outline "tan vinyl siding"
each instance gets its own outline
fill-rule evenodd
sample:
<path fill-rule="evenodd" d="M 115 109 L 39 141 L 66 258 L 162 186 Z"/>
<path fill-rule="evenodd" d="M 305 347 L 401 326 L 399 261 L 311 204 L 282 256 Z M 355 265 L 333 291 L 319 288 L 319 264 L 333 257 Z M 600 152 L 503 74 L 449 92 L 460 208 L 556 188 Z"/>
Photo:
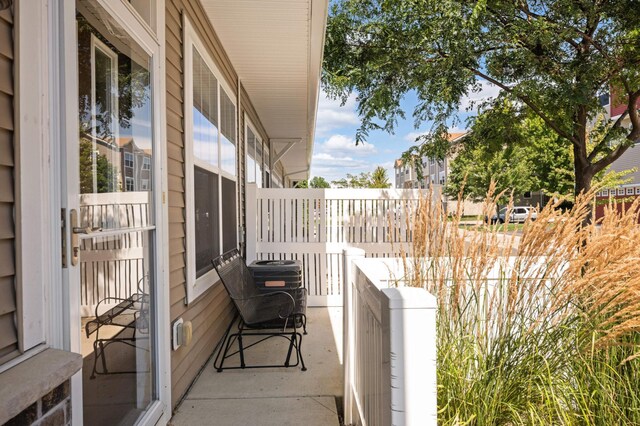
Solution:
<path fill-rule="evenodd" d="M 172 385 L 172 406 L 175 407 L 212 353 L 225 330 L 233 314 L 233 307 L 221 283 L 215 284 L 195 301 L 186 306 L 186 279 L 185 190 L 184 111 L 183 41 L 182 14 L 186 15 L 228 84 L 232 89 L 234 98 L 237 93 L 237 76 L 227 56 L 197 0 L 166 0 L 166 71 L 167 103 L 166 116 L 167 126 L 169 243 L 170 295 L 170 316 L 172 322 L 180 317 L 193 323 L 193 339 L 189 347 L 182 347 L 171 353 Z M 244 197 L 244 131 L 241 126 L 238 138 L 238 155 L 241 160 L 238 169 L 240 196 Z M 248 101 L 245 93 L 238 103 L 242 115 L 244 111 L 243 103 Z M 254 123 L 260 125 L 255 113 L 251 107 L 251 115 L 256 117 Z"/>
<path fill-rule="evenodd" d="M 0 365 L 19 354 L 18 338 L 15 315 L 17 309 L 15 283 L 15 238 L 14 215 L 14 144 L 13 125 L 14 121 L 13 112 L 13 22 L 11 10 L 0 11 Z"/>
<path fill-rule="evenodd" d="M 611 169 L 617 171 L 626 171 L 636 169 L 633 173 L 625 176 L 625 179 L 630 179 L 630 184 L 640 184 L 640 144 L 637 144 L 628 148 L 623 155 L 612 164 Z"/>

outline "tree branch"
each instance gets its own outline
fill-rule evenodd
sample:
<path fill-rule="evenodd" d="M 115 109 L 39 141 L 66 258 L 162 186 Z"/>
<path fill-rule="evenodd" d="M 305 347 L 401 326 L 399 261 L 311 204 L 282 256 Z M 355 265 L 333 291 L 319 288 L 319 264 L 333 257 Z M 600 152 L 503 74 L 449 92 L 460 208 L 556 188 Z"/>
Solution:
<path fill-rule="evenodd" d="M 529 97 L 522 95 L 515 95 L 513 89 L 477 69 L 473 67 L 462 65 L 464 67 L 478 76 L 499 87 L 506 92 L 514 95 L 528 106 L 550 127 L 559 135 L 567 139 L 575 146 L 580 147 L 579 143 L 574 136 L 561 129 L 561 127 L 551 119 L 538 107 L 533 102 Z"/>
<path fill-rule="evenodd" d="M 604 149 L 610 139 L 612 131 L 620 127 L 623 121 L 626 117 L 629 112 L 625 111 L 618 118 L 611 128 L 607 132 L 599 143 L 594 148 L 587 158 L 589 162 L 592 162 L 600 151 Z"/>

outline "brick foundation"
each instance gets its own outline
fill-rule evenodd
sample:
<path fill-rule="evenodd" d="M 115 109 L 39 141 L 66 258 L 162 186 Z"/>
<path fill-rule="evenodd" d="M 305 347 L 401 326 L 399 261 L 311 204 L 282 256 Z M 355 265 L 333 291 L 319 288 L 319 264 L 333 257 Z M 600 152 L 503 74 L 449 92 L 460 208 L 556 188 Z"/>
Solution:
<path fill-rule="evenodd" d="M 24 426 L 28 425 L 43 426 L 62 426 L 71 425 L 71 409 L 70 382 L 67 380 L 42 397 L 6 423 L 5 426 Z"/>

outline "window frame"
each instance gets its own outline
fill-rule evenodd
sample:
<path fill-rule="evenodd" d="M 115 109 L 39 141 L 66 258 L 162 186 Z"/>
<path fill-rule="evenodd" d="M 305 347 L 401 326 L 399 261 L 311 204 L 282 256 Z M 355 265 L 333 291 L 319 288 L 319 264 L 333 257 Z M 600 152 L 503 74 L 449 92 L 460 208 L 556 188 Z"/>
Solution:
<path fill-rule="evenodd" d="M 97 139 L 98 135 L 95 133 L 97 128 L 96 89 L 97 78 L 96 73 L 96 51 L 99 51 L 111 60 L 111 85 L 118 90 L 118 54 L 92 33 L 90 43 L 91 49 L 90 56 L 92 65 L 91 66 L 91 109 L 92 137 Z M 112 130 L 113 140 L 116 144 L 119 139 L 119 126 L 115 124 L 118 120 L 113 111 L 118 111 L 119 107 L 119 96 L 114 93 L 111 94 L 113 105 L 111 115 L 113 129 Z"/>
<path fill-rule="evenodd" d="M 124 167 L 129 169 L 133 169 L 135 164 L 134 155 L 132 152 L 125 151 L 124 154 L 123 159 Z M 131 164 L 129 165 L 126 163 L 130 162 Z"/>
<path fill-rule="evenodd" d="M 640 195 L 640 186 L 636 186 L 635 189 L 635 195 Z"/>
<path fill-rule="evenodd" d="M 630 187 L 627 187 L 626 190 L 626 195 L 634 195 L 634 188 Z"/>
<path fill-rule="evenodd" d="M 221 139 L 222 135 L 221 110 L 221 91 L 225 92 L 235 109 L 235 139 L 234 143 L 236 160 L 238 160 L 239 150 L 238 102 L 235 91 L 229 86 L 202 40 L 187 17 L 183 14 L 184 84 L 184 118 L 185 164 L 186 260 L 186 300 L 187 304 L 192 303 L 220 280 L 214 268 L 197 278 L 196 266 L 195 211 L 194 167 L 198 167 L 218 176 L 218 224 L 217 222 L 220 253 L 224 251 L 222 201 L 222 178 L 232 181 L 234 185 L 234 198 L 236 206 L 235 222 L 238 226 L 238 185 L 240 169 L 236 167 L 235 176 L 223 170 L 222 165 L 222 146 Z M 196 50 L 217 81 L 218 141 L 217 146 L 218 154 L 217 158 L 218 162 L 217 166 L 195 158 L 193 150 L 193 49 Z M 236 248 L 239 240 L 236 235 Z"/>
<path fill-rule="evenodd" d="M 124 181 L 125 186 L 124 188 L 125 192 L 131 192 L 135 191 L 135 182 L 134 177 L 130 176 L 125 176 L 125 183 Z M 129 189 L 129 182 L 131 185 L 131 189 Z"/>
<path fill-rule="evenodd" d="M 250 156 L 248 141 L 249 143 L 249 134 L 248 130 L 251 130 L 256 140 L 255 141 L 254 150 L 251 157 L 254 162 L 254 181 L 249 181 L 246 174 L 247 172 L 245 165 L 245 175 L 246 183 L 255 183 L 257 187 L 262 187 L 263 180 L 261 176 L 260 185 L 258 185 L 257 160 L 256 155 L 257 145 L 259 144 L 262 146 L 263 142 L 261 137 L 255 126 L 251 120 L 245 112 L 244 117 L 245 128 L 244 135 L 244 144 L 245 156 Z M 263 167 L 261 167 L 261 173 L 265 173 Z M 242 160 L 244 160 L 246 165 L 246 158 Z M 264 153 L 264 146 L 262 148 Z M 262 159 L 264 156 L 262 154 Z"/>
<path fill-rule="evenodd" d="M 625 191 L 624 188 L 618 188 L 617 190 L 617 194 L 618 196 L 622 196 L 625 195 Z"/>

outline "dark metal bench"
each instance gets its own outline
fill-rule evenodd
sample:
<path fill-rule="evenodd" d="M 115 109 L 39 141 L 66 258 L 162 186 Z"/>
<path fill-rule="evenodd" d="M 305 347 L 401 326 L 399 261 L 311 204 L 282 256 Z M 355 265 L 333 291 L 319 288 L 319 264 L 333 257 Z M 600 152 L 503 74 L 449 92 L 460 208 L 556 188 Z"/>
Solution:
<path fill-rule="evenodd" d="M 149 296 L 139 286 L 144 281 L 144 277 L 138 284 L 138 292 L 127 298 L 107 297 L 101 300 L 96 306 L 94 319 L 86 323 L 85 330 L 88 339 L 95 332 L 95 339 L 93 343 L 94 357 L 93 369 L 90 378 L 95 378 L 96 374 L 116 374 L 134 373 L 138 371 L 108 371 L 105 350 L 111 344 L 117 342 L 123 343 L 133 347 L 137 347 L 136 342 L 140 340 L 148 340 L 149 328 Z M 100 328 L 106 325 L 114 326 L 122 328 L 114 336 L 105 338 L 100 338 Z M 97 369 L 99 359 L 101 360 L 102 370 Z M 116 305 L 105 310 L 104 305 Z M 130 334 L 122 335 L 127 330 L 131 330 Z"/>
<path fill-rule="evenodd" d="M 298 330 L 302 328 L 306 335 L 306 288 L 269 291 L 259 290 L 244 260 L 237 250 L 232 250 L 213 260 L 212 263 L 237 310 L 237 314 L 230 323 L 225 333 L 213 365 L 219 372 L 226 368 L 296 367 L 300 364 L 302 371 L 306 371 L 301 351 L 302 335 Z M 247 365 L 245 361 L 245 350 L 273 337 L 281 337 L 289 340 L 287 355 L 283 364 L 271 364 Z M 240 358 L 240 367 L 223 367 L 224 361 L 228 358 L 237 354 Z M 258 340 L 246 345 L 243 338 L 247 336 L 255 336 Z M 296 358 L 295 364 L 290 362 L 294 349 Z M 230 352 L 231 348 L 237 342 L 238 350 Z M 231 333 L 234 323 L 237 323 L 237 331 Z"/>

